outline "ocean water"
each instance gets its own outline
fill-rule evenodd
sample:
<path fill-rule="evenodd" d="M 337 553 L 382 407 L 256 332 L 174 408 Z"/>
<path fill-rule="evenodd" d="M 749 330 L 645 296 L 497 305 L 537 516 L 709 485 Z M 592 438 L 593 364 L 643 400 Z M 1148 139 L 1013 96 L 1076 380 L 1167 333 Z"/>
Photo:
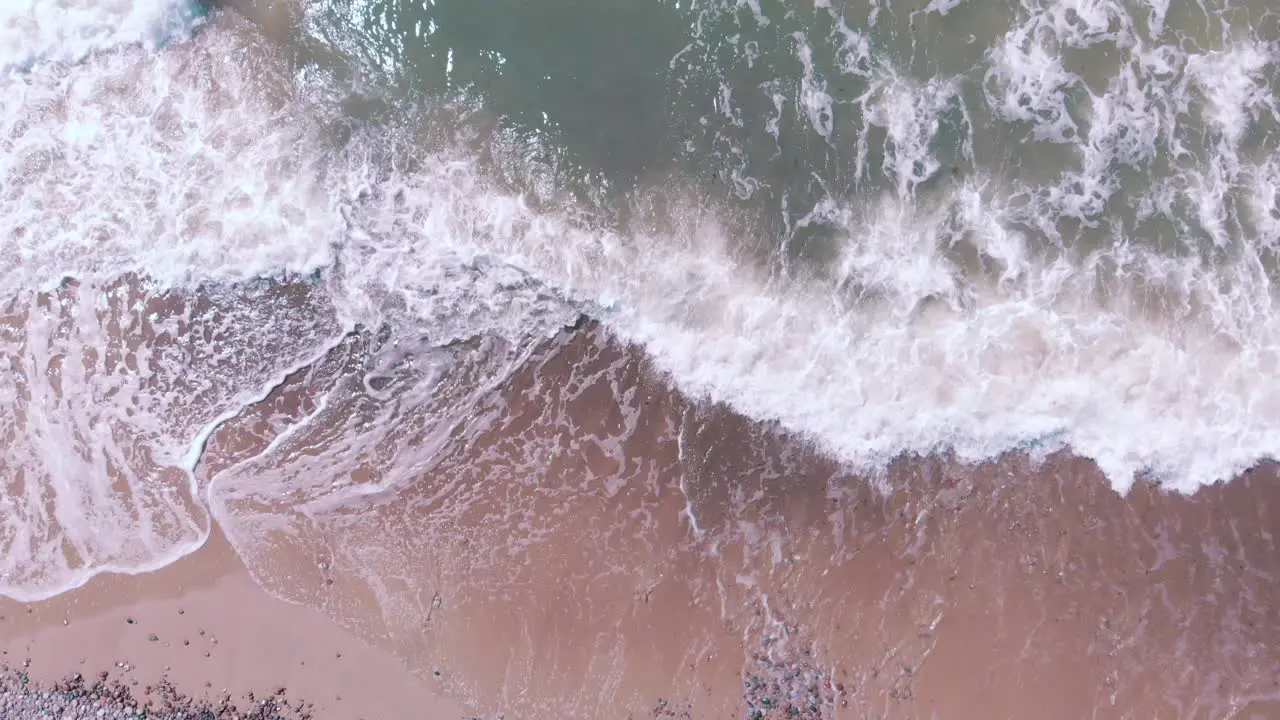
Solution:
<path fill-rule="evenodd" d="M 762 520 L 731 542 L 707 497 L 724 490 L 735 517 L 784 489 L 790 461 L 886 489 L 895 463 L 931 455 L 967 471 L 1024 458 L 1027 484 L 1064 452 L 1094 464 L 1118 499 L 1148 480 L 1167 493 L 1195 495 L 1280 454 L 1280 310 L 1276 307 L 1280 241 L 1280 14 L 1266 2 L 1134 0 L 799 0 L 492 0 L 15 0 L 0 7 L 0 475 L 0 593 L 26 600 L 58 594 L 103 571 L 141 572 L 197 549 L 216 521 L 264 585 L 285 598 L 314 604 L 390 643 L 443 602 L 424 576 L 490 577 L 471 602 L 511 601 L 578 517 L 579 537 L 616 538 L 616 573 L 661 538 L 716 558 L 737 541 L 786 557 Z M 717 462 L 759 487 L 695 486 Z M 622 498 L 640 503 L 606 522 L 583 509 Z M 468 698 L 511 688 L 474 679 L 453 688 Z M 671 525 L 656 520 L 667 485 L 679 491 Z M 608 635 L 609 615 L 577 621 Z M 609 555 L 579 557 L 581 567 L 610 566 Z M 443 632 L 484 635 L 479 620 Z M 771 447 L 716 461 L 744 443 Z"/>

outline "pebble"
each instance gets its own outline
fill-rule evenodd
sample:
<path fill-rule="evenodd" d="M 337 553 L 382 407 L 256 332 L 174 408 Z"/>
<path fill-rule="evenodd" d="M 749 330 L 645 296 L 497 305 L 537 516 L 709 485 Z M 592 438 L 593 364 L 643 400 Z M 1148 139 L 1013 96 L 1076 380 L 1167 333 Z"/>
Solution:
<path fill-rule="evenodd" d="M 784 625 L 781 638 L 767 636 L 762 645 L 777 654 L 754 653 L 752 657 L 756 666 L 746 671 L 742 679 L 745 716 L 748 720 L 771 720 L 784 717 L 802 720 L 818 720 L 833 716 L 836 703 L 844 691 L 843 684 L 832 682 L 828 670 L 814 664 L 812 648 L 806 644 L 796 646 L 795 640 L 800 628 Z"/>
<path fill-rule="evenodd" d="M 276 696 L 263 700 L 238 703 L 227 697 L 216 703 L 185 697 L 166 681 L 154 686 L 148 686 L 149 696 L 139 691 L 151 704 L 138 699 L 130 687 L 116 682 L 108 682 L 103 672 L 95 682 L 89 682 L 77 673 L 54 685 L 40 685 L 21 672 L 0 666 L 0 717 L 4 720 L 44 720 L 48 718 L 63 720 L 89 720 L 96 717 L 105 720 L 195 720 L 310 720 L 311 715 L 303 709 L 307 706 L 302 703 L 289 704 L 283 695 L 284 688 L 279 689 Z"/>

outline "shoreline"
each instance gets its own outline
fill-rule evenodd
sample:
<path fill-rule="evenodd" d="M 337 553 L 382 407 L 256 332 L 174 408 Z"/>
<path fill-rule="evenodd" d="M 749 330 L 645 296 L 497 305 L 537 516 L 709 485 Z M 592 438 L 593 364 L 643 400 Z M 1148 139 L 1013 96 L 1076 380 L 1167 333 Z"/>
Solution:
<path fill-rule="evenodd" d="M 1017 453 L 974 467 L 944 455 L 900 457 L 876 480 L 850 474 L 800 439 L 721 407 L 702 405 L 672 388 L 637 349 L 592 326 L 549 344 L 484 401 L 504 409 L 370 502 L 307 515 L 276 490 L 326 479 L 333 435 L 323 421 L 286 429 L 311 406 L 306 390 L 347 366 L 341 352 L 294 376 L 214 433 L 196 476 L 243 488 L 268 475 L 274 483 L 224 509 L 240 557 L 216 522 L 204 546 L 161 570 L 135 575 L 100 574 L 80 588 L 34 604 L 0 599 L 0 664 L 16 667 L 45 689 L 73 675 L 119 681 L 134 694 L 164 686 L 212 706 L 284 695 L 319 720 L 662 717 L 842 720 L 852 717 L 1029 717 L 1188 717 L 1240 706 L 1250 718 L 1280 707 L 1280 556 L 1280 468 L 1270 463 L 1189 496 L 1144 480 L 1121 497 L 1093 462 L 1061 452 L 1039 461 Z M 417 447 L 420 428 L 405 418 L 384 428 L 405 453 Z M 264 515 L 298 523 L 293 534 L 254 536 L 252 519 Z M 264 452 L 285 431 L 291 445 Z"/>
<path fill-rule="evenodd" d="M 317 718 L 343 720 L 413 717 L 451 718 L 467 716 L 459 705 L 434 693 L 397 658 L 364 642 L 315 610 L 268 596 L 251 578 L 216 526 L 203 547 L 162 569 L 137 575 L 99 574 L 79 588 L 33 604 L 0 598 L 0 663 L 26 675 L 34 687 L 53 688 L 77 675 L 131 690 L 135 699 L 146 701 L 144 690 L 164 688 L 190 706 L 226 707 L 229 699 L 241 712 L 279 694 Z"/>
<path fill-rule="evenodd" d="M 0 449 L 0 664 L 0 720 L 659 720 L 1280 718 L 1280 460 L 1280 268 L 1280 80 L 1280 14 L 1256 1 L 1206 3 L 1195 13 L 1104 0 L 1075 8 L 934 1 L 883 13 L 880 1 L 765 7 L 749 3 L 313 3 L 309 0 L 11 0 L 0 13 L 0 98 L 0 184 L 9 249 L 0 259 Z"/>
<path fill-rule="evenodd" d="M 830 569 L 846 564 L 863 566 L 855 575 L 886 592 L 879 600 L 861 590 L 836 592 L 820 566 L 785 562 L 772 579 L 776 593 L 739 641 L 744 662 L 721 665 L 720 681 L 738 677 L 737 689 L 704 677 L 705 696 L 733 694 L 740 700 L 736 714 L 700 703 L 701 692 L 655 696 L 647 713 L 656 718 L 846 718 L 875 705 L 892 718 L 951 707 L 958 717 L 987 717 L 996 707 L 1017 717 L 1043 703 L 1044 717 L 1070 718 L 1091 691 L 1095 710 L 1108 704 L 1099 694 L 1125 687 L 1121 658 L 1135 654 L 1156 663 L 1167 635 L 1124 641 L 1125 634 L 1161 626 L 1163 611 L 1135 598 L 1157 591 L 1183 609 L 1209 578 L 1196 578 L 1194 554 L 1163 560 L 1149 547 L 1113 556 L 1106 548 L 1129 527 L 1149 534 L 1205 532 L 1269 515 L 1279 468 L 1269 465 L 1189 497 L 1142 482 L 1123 499 L 1084 460 L 1059 454 L 1036 473 L 1018 457 L 971 474 L 938 457 L 904 460 L 893 475 L 918 483 L 882 496 L 865 484 L 853 506 L 866 542 Z M 413 673 L 378 639 L 372 646 L 317 610 L 276 599 L 257 586 L 216 525 L 204 547 L 163 569 L 137 575 L 101 574 L 82 587 L 34 604 L 0 598 L 0 709 L 84 708 L 70 701 L 102 701 L 110 717 L 200 717 L 206 720 L 376 720 L 525 717 L 505 699 L 474 697 L 481 707 L 469 709 L 429 689 L 433 678 Z M 1153 693 L 1159 666 L 1138 664 L 1130 679 L 1128 711 L 1167 710 Z M 1009 686 L 995 669 L 1011 659 L 1020 626 L 1044 653 L 1014 672 L 1027 687 Z M 672 629 L 689 618 L 669 587 L 653 589 L 652 605 L 672 612 L 662 624 Z M 929 625 L 923 596 L 950 596 L 947 622 Z M 803 588 L 825 588 L 822 603 L 835 602 L 817 623 Z M 1280 705 L 1280 695 L 1246 698 L 1244 718 Z M 1253 620 L 1255 641 L 1277 632 L 1274 610 Z M 1246 581 L 1245 567 L 1224 563 L 1212 574 L 1233 584 Z M 789 520 L 816 519 L 800 486 Z M 885 572 L 910 574 L 916 599 Z M 1276 586 L 1264 581 L 1254 599 L 1265 607 Z M 957 521 L 975 509 L 999 525 Z M 481 633 L 472 649 L 494 649 L 499 638 Z M 1209 673 L 1208 658 L 1188 659 L 1190 669 Z M 871 634 L 854 629 L 860 619 L 880 625 Z M 984 671 L 972 662 L 989 653 L 994 666 Z M 1250 551 L 1255 572 L 1269 563 Z M 910 517 L 923 504 L 933 506 L 928 516 Z M 1019 551 L 1002 545 L 1015 539 L 1027 544 Z M 998 638 L 984 638 L 982 628 L 998 628 Z M 816 550 L 823 542 L 791 538 Z M 595 718 L 567 709 L 563 717 Z M 46 716 L 20 713 L 13 720 Z M 1055 508 L 1042 504 L 1056 494 Z M 1071 656 L 1083 664 L 1062 665 Z"/>

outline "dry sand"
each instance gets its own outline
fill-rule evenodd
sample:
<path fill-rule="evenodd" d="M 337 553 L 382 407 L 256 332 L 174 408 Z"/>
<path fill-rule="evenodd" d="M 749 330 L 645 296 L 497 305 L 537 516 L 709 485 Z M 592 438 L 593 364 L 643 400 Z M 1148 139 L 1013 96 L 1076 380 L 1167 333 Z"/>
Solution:
<path fill-rule="evenodd" d="M 217 701 L 228 693 L 245 708 L 249 692 L 262 699 L 285 689 L 289 698 L 307 703 L 313 716 L 323 720 L 398 720 L 406 718 L 465 718 L 461 707 L 433 693 L 396 658 L 365 643 L 314 610 L 272 598 L 253 582 L 224 539 L 216 531 L 199 551 L 157 572 L 133 576 L 101 575 L 76 590 L 46 601 L 27 604 L 0 599 L 0 646 L 5 664 L 25 670 L 36 683 L 52 683 L 77 673 L 93 679 L 103 672 L 133 688 L 139 696 L 166 676 L 181 693 Z"/>

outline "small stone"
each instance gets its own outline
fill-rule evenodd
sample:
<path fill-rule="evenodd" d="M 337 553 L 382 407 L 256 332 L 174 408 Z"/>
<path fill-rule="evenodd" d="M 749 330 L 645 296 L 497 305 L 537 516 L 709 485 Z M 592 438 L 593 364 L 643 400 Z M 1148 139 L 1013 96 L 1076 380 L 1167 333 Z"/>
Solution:
<path fill-rule="evenodd" d="M 132 625 L 136 624 L 136 620 L 135 619 L 131 617 L 127 617 L 126 619 L 126 623 L 130 625 Z"/>
<path fill-rule="evenodd" d="M 154 634 L 149 634 L 147 639 L 151 642 L 155 642 L 159 640 L 159 639 L 157 635 L 153 633 Z"/>

